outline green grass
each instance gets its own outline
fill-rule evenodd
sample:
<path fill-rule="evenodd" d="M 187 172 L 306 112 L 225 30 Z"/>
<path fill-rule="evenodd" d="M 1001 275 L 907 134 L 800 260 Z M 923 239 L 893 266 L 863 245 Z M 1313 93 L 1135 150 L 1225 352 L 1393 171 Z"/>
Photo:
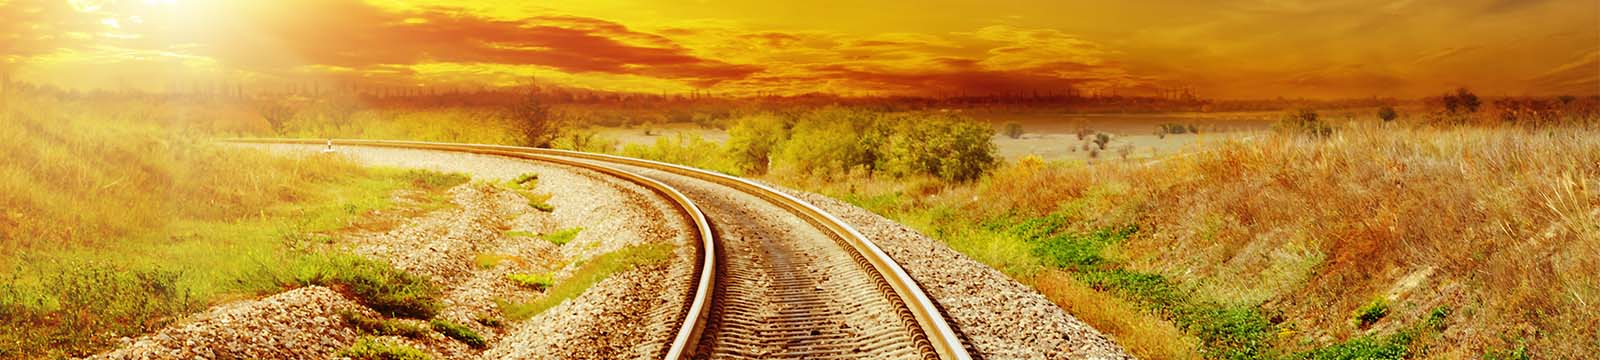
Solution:
<path fill-rule="evenodd" d="M 1358 328 L 1365 328 L 1379 321 L 1389 313 L 1389 308 L 1388 303 L 1385 299 L 1377 298 L 1357 309 L 1352 317 L 1352 321 Z"/>
<path fill-rule="evenodd" d="M 486 341 L 476 332 L 466 326 L 439 319 L 435 319 L 430 322 L 431 327 L 436 331 L 448 337 L 456 340 L 476 349 L 481 349 L 487 346 Z"/>
<path fill-rule="evenodd" d="M 1319 360 L 1367 360 L 1390 359 L 1406 359 L 1411 357 L 1410 346 L 1416 338 L 1416 333 L 1410 330 L 1406 330 L 1386 336 L 1361 336 L 1342 342 L 1294 355 L 1292 359 Z"/>
<path fill-rule="evenodd" d="M 374 317 L 351 311 L 345 311 L 340 313 L 341 318 L 348 324 L 365 334 L 385 336 L 399 336 L 416 339 L 427 338 L 430 333 L 427 329 L 402 321 Z"/>
<path fill-rule="evenodd" d="M 484 270 L 488 270 L 493 269 L 501 263 L 509 258 L 509 256 L 497 254 L 485 253 L 481 253 L 474 256 L 474 260 L 473 261 L 477 268 Z"/>
<path fill-rule="evenodd" d="M 388 196 L 398 189 L 419 187 L 434 192 L 465 180 L 461 177 L 422 172 L 352 168 L 346 176 L 303 185 L 293 199 L 260 207 L 254 214 L 216 219 L 178 217 L 115 236 L 115 240 L 52 248 L 37 248 L 9 253 L 3 262 L 14 263 L 0 279 L 0 327 L 28 330 L 0 334 L 0 349 L 16 354 L 81 356 L 112 345 L 112 334 L 137 334 L 165 326 L 174 318 L 230 298 L 281 290 L 296 269 L 283 265 L 302 263 L 312 249 L 334 239 L 326 234 L 348 226 L 370 211 L 394 207 Z"/>
<path fill-rule="evenodd" d="M 396 344 L 381 339 L 369 337 L 361 337 L 351 347 L 338 352 L 337 356 L 349 358 L 355 360 L 427 360 L 431 358 L 418 349 L 402 344 Z"/>
<path fill-rule="evenodd" d="M 506 278 L 516 284 L 526 288 L 542 291 L 549 288 L 554 284 L 554 280 L 550 274 L 507 274 Z"/>
<path fill-rule="evenodd" d="M 541 237 L 545 240 L 557 245 L 564 245 L 574 240 L 583 229 L 582 227 L 573 227 L 542 235 Z"/>
<path fill-rule="evenodd" d="M 528 302 L 519 303 L 502 301 L 498 302 L 507 319 L 519 321 L 533 317 L 566 300 L 580 295 L 592 286 L 616 273 L 629 270 L 641 265 L 655 263 L 665 260 L 671 256 L 673 246 L 666 244 L 634 245 L 633 246 L 602 255 L 587 262 L 573 271 L 570 277 L 554 285 L 541 297 Z"/>
<path fill-rule="evenodd" d="M 316 285 L 329 287 L 352 296 L 360 303 L 384 315 L 424 319 L 432 318 L 442 308 L 439 299 L 442 290 L 425 278 L 398 270 L 385 263 L 354 255 L 340 254 L 318 254 L 305 257 L 302 261 L 294 265 L 294 277 L 284 282 L 301 286 Z"/>

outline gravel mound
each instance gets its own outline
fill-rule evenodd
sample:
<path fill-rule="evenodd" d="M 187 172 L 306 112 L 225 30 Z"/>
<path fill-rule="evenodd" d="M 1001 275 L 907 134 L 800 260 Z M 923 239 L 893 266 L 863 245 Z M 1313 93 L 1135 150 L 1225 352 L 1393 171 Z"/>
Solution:
<path fill-rule="evenodd" d="M 869 238 L 903 267 L 944 310 L 946 316 L 968 339 L 975 356 L 987 359 L 1131 359 L 1120 346 L 1095 329 L 1067 313 L 1036 291 L 1002 273 L 905 226 L 861 208 L 821 195 L 785 189 L 783 190 L 837 216 Z"/>
<path fill-rule="evenodd" d="M 130 346 L 105 354 L 94 356 L 89 359 L 253 359 L 324 358 L 354 342 L 357 336 L 356 331 L 348 327 L 339 315 L 340 311 L 360 311 L 372 315 L 371 311 L 327 288 L 312 286 L 288 291 L 258 300 L 241 301 L 215 307 L 185 323 L 133 340 Z"/>

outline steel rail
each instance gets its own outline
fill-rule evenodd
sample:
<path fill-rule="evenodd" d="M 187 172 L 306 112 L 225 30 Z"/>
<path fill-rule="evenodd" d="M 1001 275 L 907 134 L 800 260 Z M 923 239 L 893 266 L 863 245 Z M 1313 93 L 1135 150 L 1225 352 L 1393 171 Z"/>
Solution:
<path fill-rule="evenodd" d="M 586 161 L 576 161 L 561 157 L 503 149 L 442 143 L 339 140 L 332 144 L 460 152 L 554 163 L 592 170 L 638 184 L 672 200 L 696 227 L 697 237 L 701 239 L 697 244 L 697 279 L 682 323 L 668 349 L 661 355 L 665 359 L 688 359 L 693 356 L 693 352 L 709 320 L 716 273 L 716 240 L 707 217 L 694 202 L 677 189 L 659 181 L 627 171 Z M 225 142 L 259 144 L 324 144 L 326 140 L 245 138 L 241 139 L 226 139 Z"/>
<path fill-rule="evenodd" d="M 432 148 L 446 150 L 508 154 L 544 155 L 539 159 L 573 158 L 654 169 L 691 177 L 727 186 L 756 196 L 795 213 L 820 226 L 842 239 L 861 255 L 888 285 L 909 310 L 918 326 L 940 359 L 951 360 L 967 360 L 971 358 L 959 337 L 932 300 L 899 264 L 868 238 L 839 218 L 805 201 L 766 185 L 745 179 L 692 167 L 656 161 L 604 154 L 562 150 L 496 145 L 383 140 L 259 139 L 238 139 L 233 142 L 319 144 L 329 141 L 336 145 Z M 698 322 L 690 332 L 681 331 L 666 359 L 687 359 L 692 357 L 693 342 L 698 339 L 708 317 L 709 305 L 699 310 Z M 701 287 L 697 288 L 696 297 L 698 307 L 702 290 L 710 290 L 711 285 L 705 277 L 708 272 L 702 272 Z M 712 259 L 706 258 L 704 267 L 714 267 Z M 709 303 L 711 295 L 706 291 L 704 301 Z M 693 334 L 689 339 L 683 338 L 687 334 Z M 691 329 L 686 323 L 683 329 Z"/>

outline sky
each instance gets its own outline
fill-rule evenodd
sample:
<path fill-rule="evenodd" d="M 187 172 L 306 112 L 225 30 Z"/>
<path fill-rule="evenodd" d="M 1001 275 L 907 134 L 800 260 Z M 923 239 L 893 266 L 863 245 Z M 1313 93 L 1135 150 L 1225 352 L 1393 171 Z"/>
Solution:
<path fill-rule="evenodd" d="M 810 1 L 611 0 L 550 1 L 240 0 L 0 0 L 0 73 L 18 80 L 82 89 L 186 90 L 214 86 L 268 87 L 310 83 L 328 87 L 400 86 L 438 89 L 514 86 L 531 82 L 610 91 L 677 94 L 693 92 L 734 95 L 829 93 L 848 96 L 1049 93 L 1074 89 L 1087 94 L 1154 94 L 1182 89 L 1209 98 L 1280 98 L 1420 97 L 1464 86 L 1488 95 L 1600 94 L 1600 2 L 1589 0 L 1467 0 L 965 1 L 814 0 Z"/>

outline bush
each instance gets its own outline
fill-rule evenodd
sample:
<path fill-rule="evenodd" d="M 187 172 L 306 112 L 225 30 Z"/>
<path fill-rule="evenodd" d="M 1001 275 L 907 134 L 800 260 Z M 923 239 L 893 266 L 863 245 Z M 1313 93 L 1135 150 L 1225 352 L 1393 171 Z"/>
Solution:
<path fill-rule="evenodd" d="M 773 156 L 781 145 L 789 139 L 787 124 L 782 120 L 770 114 L 739 118 L 729 130 L 729 150 L 739 168 L 747 174 L 756 175 L 765 174 L 769 169 Z"/>
<path fill-rule="evenodd" d="M 362 337 L 349 348 L 340 351 L 335 355 L 356 360 L 427 360 L 431 358 L 421 351 L 406 345 L 390 343 L 386 341 L 369 337 Z"/>
<path fill-rule="evenodd" d="M 1023 127 L 1020 123 L 1013 121 L 1004 124 L 1004 134 L 1008 137 L 1014 139 L 1019 139 L 1024 133 Z"/>
<path fill-rule="evenodd" d="M 969 118 L 940 114 L 930 114 L 925 116 L 903 116 L 894 120 L 891 130 L 884 142 L 880 163 L 880 168 L 898 176 L 917 174 L 932 175 L 948 181 L 964 182 L 974 180 L 1000 163 L 992 140 L 994 129 Z"/>
<path fill-rule="evenodd" d="M 793 126 L 789 140 L 783 144 L 776 157 L 786 171 L 801 174 L 817 174 L 826 175 L 841 174 L 856 168 L 874 168 L 881 152 L 879 145 L 884 124 L 881 116 L 876 113 L 845 108 L 827 108 L 802 115 Z"/>
<path fill-rule="evenodd" d="M 1386 122 L 1390 122 L 1398 118 L 1398 114 L 1396 110 L 1391 106 L 1386 105 L 1380 108 L 1377 113 L 1378 118 Z"/>
<path fill-rule="evenodd" d="M 473 348 L 478 349 L 484 348 L 487 343 L 480 335 L 470 328 L 462 325 L 439 319 L 435 319 L 430 322 L 433 329 L 446 336 L 461 342 Z"/>
<path fill-rule="evenodd" d="M 1104 133 L 1096 133 L 1092 142 L 1098 147 L 1098 150 L 1105 150 L 1108 144 L 1111 140 L 1111 135 Z"/>
<path fill-rule="evenodd" d="M 1482 103 L 1478 97 L 1465 87 L 1456 89 L 1453 93 L 1447 93 L 1441 97 L 1441 102 L 1447 113 L 1454 114 L 1467 114 L 1477 112 Z"/>
<path fill-rule="evenodd" d="M 439 298 L 442 292 L 428 279 L 393 268 L 389 264 L 354 255 L 336 254 L 311 256 L 298 265 L 293 283 L 300 286 L 318 285 L 328 287 L 351 296 L 361 303 L 386 316 L 393 316 L 425 319 L 433 317 L 440 310 Z"/>
<path fill-rule="evenodd" d="M 519 136 L 523 146 L 546 148 L 550 147 L 554 139 L 560 136 L 562 125 L 560 121 L 549 106 L 544 104 L 536 94 L 530 94 L 506 109 L 505 114 L 509 124 Z"/>
<path fill-rule="evenodd" d="M 1361 336 L 1344 342 L 1298 354 L 1291 358 L 1295 359 L 1318 360 L 1356 360 L 1405 359 L 1410 358 L 1409 346 L 1415 339 L 1415 334 L 1410 331 L 1403 331 L 1386 337 Z"/>
<path fill-rule="evenodd" d="M 1320 120 L 1318 115 L 1314 110 L 1306 109 L 1299 109 L 1286 114 L 1279 122 L 1273 125 L 1273 128 L 1280 133 L 1299 135 L 1305 135 L 1317 137 L 1325 137 L 1332 134 L 1333 128 Z"/>

